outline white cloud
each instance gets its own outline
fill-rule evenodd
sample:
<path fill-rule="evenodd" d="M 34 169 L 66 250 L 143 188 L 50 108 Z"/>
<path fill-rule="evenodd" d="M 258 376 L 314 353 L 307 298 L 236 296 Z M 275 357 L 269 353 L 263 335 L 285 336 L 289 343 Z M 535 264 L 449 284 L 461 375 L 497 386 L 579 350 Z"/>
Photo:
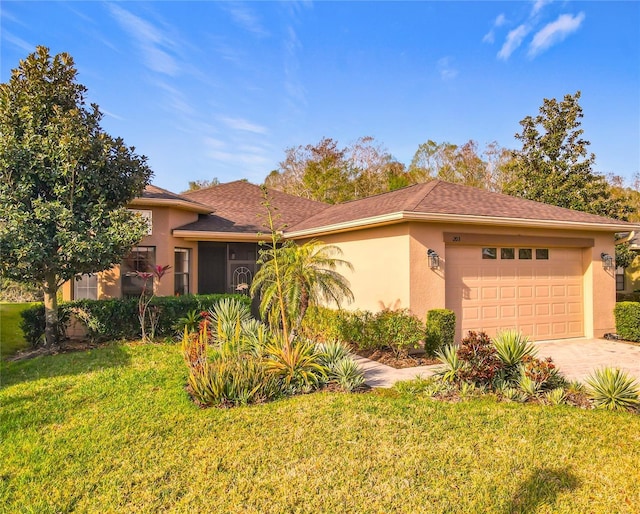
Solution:
<path fill-rule="evenodd" d="M 501 13 L 496 18 L 493 23 L 492 27 L 487 34 L 485 34 L 482 40 L 483 42 L 492 44 L 495 40 L 495 29 L 500 27 L 504 25 L 507 20 L 505 15 Z"/>
<path fill-rule="evenodd" d="M 223 117 L 218 117 L 219 121 L 221 122 L 229 128 L 233 130 L 243 131 L 250 132 L 258 134 L 267 134 L 267 128 L 249 121 L 241 118 Z"/>
<path fill-rule="evenodd" d="M 224 3 L 223 7 L 231 16 L 234 21 L 241 27 L 247 31 L 259 37 L 264 37 L 269 35 L 268 31 L 263 27 L 259 19 L 254 12 L 245 5 L 238 3 Z"/>
<path fill-rule="evenodd" d="M 14 45 L 28 53 L 33 53 L 36 49 L 36 45 L 31 44 L 7 31 L 8 30 L 2 30 L 2 39 Z"/>
<path fill-rule="evenodd" d="M 497 55 L 499 59 L 507 60 L 514 51 L 521 45 L 523 40 L 530 31 L 529 27 L 523 24 L 509 32 L 505 41 L 501 49 Z"/>
<path fill-rule="evenodd" d="M 449 80 L 454 78 L 458 75 L 458 71 L 452 65 L 452 59 L 449 57 L 443 57 L 437 61 L 437 66 L 441 79 L 445 80 Z"/>
<path fill-rule="evenodd" d="M 122 27 L 128 32 L 131 37 L 137 41 L 143 56 L 146 66 L 154 71 L 172 76 L 177 76 L 179 69 L 176 60 L 165 50 L 169 47 L 173 46 L 173 42 L 154 26 L 150 23 L 115 5 L 110 4 L 109 8 L 113 16 Z"/>
<path fill-rule="evenodd" d="M 580 12 L 578 15 L 574 16 L 567 14 L 560 15 L 556 20 L 548 24 L 535 34 L 530 44 L 528 53 L 531 58 L 546 50 L 550 47 L 564 40 L 569 35 L 579 29 L 585 18 L 584 12 Z"/>
<path fill-rule="evenodd" d="M 531 13 L 531 16 L 534 16 L 540 12 L 544 6 L 549 4 L 553 1 L 551 0 L 535 0 L 534 3 Z"/>

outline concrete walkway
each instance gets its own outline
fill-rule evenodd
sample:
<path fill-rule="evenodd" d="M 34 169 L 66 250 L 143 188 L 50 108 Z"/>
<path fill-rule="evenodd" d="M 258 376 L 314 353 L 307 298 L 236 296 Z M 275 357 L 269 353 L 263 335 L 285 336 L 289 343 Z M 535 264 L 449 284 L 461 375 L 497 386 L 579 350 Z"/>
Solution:
<path fill-rule="evenodd" d="M 557 366 L 567 379 L 582 381 L 596 369 L 604 367 L 616 367 L 624 370 L 640 382 L 640 346 L 601 339 L 593 339 L 579 338 L 540 342 L 536 344 L 539 358 L 551 357 Z M 440 365 L 423 366 L 410 368 L 398 369 L 355 355 L 355 359 L 364 371 L 366 384 L 372 387 L 390 388 L 396 381 L 409 380 L 418 377 L 427 377 L 433 375 Z"/>

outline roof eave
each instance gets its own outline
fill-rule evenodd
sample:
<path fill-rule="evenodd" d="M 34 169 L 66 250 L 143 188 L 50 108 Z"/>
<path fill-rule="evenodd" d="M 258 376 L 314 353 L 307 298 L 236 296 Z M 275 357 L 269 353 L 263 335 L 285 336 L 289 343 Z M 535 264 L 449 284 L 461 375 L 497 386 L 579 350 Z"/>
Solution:
<path fill-rule="evenodd" d="M 184 200 L 174 199 L 150 198 L 136 198 L 128 205 L 132 207 L 143 206 L 154 207 L 152 206 L 161 207 L 173 207 L 178 209 L 190 211 L 202 214 L 209 214 L 216 211 L 210 207 L 200 204 L 196 204 L 192 202 Z"/>
<path fill-rule="evenodd" d="M 231 232 L 218 232 L 210 231 L 188 230 L 175 229 L 171 232 L 173 236 L 185 239 L 187 241 L 203 241 L 226 242 L 256 242 L 269 240 L 270 234 Z"/>
<path fill-rule="evenodd" d="M 293 231 L 286 233 L 287 238 L 299 238 L 316 236 L 375 227 L 408 221 L 433 222 L 441 222 L 467 224 L 495 226 L 505 226 L 539 228 L 584 230 L 615 232 L 639 228 L 620 223 L 603 223 L 568 221 L 517 218 L 471 215 L 431 213 L 422 213 L 402 211 L 383 215 L 334 224 Z"/>

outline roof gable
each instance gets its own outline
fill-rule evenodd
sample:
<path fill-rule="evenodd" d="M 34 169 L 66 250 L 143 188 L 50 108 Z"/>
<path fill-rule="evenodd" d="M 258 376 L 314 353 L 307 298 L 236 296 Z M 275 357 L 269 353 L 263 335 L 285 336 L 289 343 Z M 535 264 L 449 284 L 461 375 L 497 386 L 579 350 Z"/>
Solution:
<path fill-rule="evenodd" d="M 183 226 L 179 230 L 252 233 L 263 232 L 267 229 L 265 222 L 266 213 L 262 187 L 241 180 L 183 193 L 182 197 L 210 206 L 215 214 L 203 217 L 196 222 Z M 276 228 L 287 227 L 298 223 L 327 208 L 328 204 L 294 196 L 272 189 L 268 189 L 268 198 L 274 209 L 273 215 L 278 217 L 276 221 Z"/>

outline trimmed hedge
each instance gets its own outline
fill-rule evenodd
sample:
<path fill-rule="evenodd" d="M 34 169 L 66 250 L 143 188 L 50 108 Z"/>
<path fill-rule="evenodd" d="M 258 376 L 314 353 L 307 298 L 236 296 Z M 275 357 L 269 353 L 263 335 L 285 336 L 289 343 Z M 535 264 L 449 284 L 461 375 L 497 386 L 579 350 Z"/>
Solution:
<path fill-rule="evenodd" d="M 621 302 L 615 305 L 614 312 L 617 335 L 621 338 L 629 341 L 640 342 L 640 302 Z"/>
<path fill-rule="evenodd" d="M 72 313 L 77 320 L 87 329 L 87 337 L 93 341 L 102 341 L 122 339 L 135 339 L 140 337 L 140 325 L 138 317 L 138 301 L 135 297 L 125 299 L 93 300 L 79 300 L 71 302 L 64 302 L 59 305 L 59 322 L 58 332 L 63 338 Z M 159 308 L 159 315 L 156 336 L 163 337 L 174 335 L 173 325 L 180 318 L 185 317 L 190 310 L 203 311 L 210 308 L 222 298 L 235 298 L 251 307 L 251 300 L 248 296 L 232 294 L 213 294 L 209 295 L 187 295 L 176 297 L 154 297 L 150 305 Z M 45 321 L 43 304 L 38 304 L 21 312 L 23 320 L 21 326 L 27 341 L 33 346 L 37 346 L 44 334 Z"/>
<path fill-rule="evenodd" d="M 303 334 L 310 338 L 323 341 L 334 340 L 353 344 L 362 350 L 390 349 L 399 355 L 407 353 L 409 349 L 418 348 L 419 342 L 423 339 L 425 328 L 421 321 L 407 310 L 385 310 L 375 313 L 368 311 L 349 311 L 337 310 L 321 307 L 310 307 L 304 319 L 302 329 Z"/>
<path fill-rule="evenodd" d="M 434 356 L 439 349 L 445 346 L 454 344 L 456 321 L 456 317 L 454 312 L 448 309 L 434 309 L 428 311 L 426 321 L 425 344 L 425 350 L 429 355 Z"/>

